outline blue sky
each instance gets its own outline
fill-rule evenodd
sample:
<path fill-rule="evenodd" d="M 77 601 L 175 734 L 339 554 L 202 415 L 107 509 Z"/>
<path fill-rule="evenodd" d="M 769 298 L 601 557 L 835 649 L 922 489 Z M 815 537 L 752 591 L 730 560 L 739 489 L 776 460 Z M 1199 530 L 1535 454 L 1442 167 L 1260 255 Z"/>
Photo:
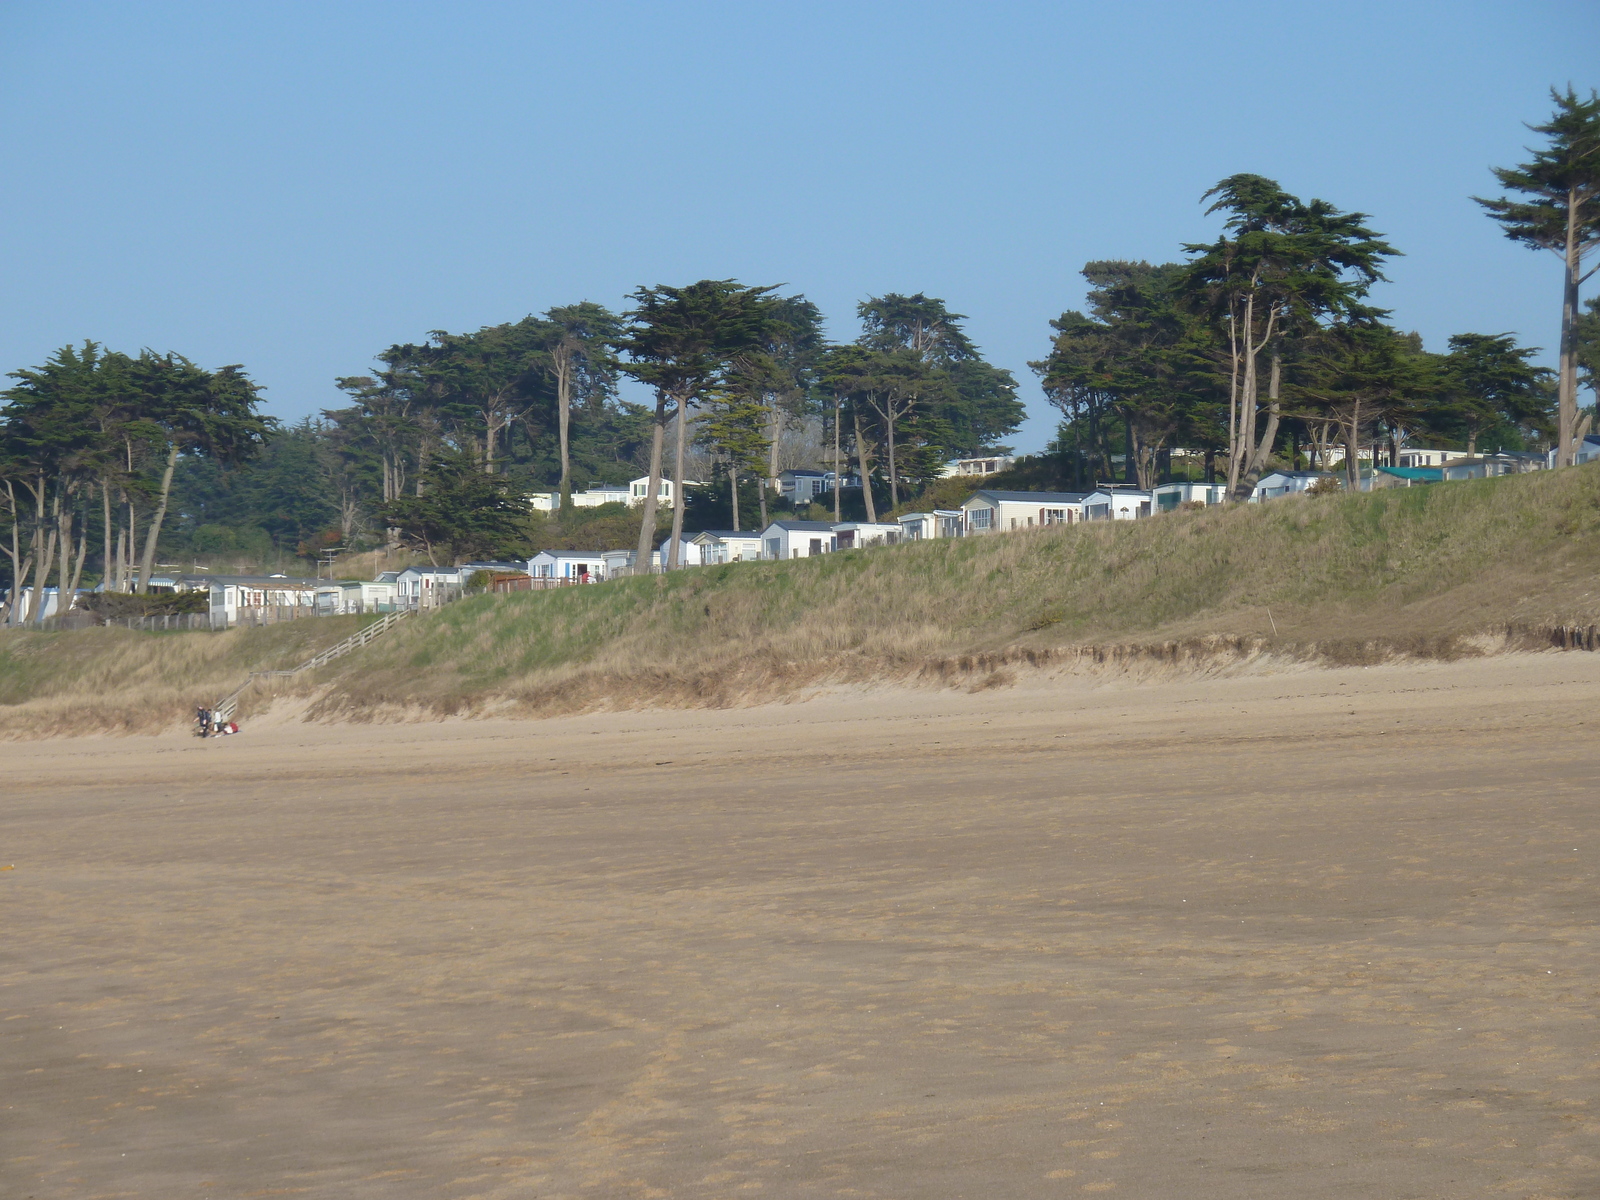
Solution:
<path fill-rule="evenodd" d="M 1549 349 L 1557 337 L 1559 262 L 1507 243 L 1467 197 L 1493 188 L 1487 167 L 1517 161 L 1553 85 L 1600 86 L 1600 5 L 1591 0 L 1423 3 L 753 3 L 731 4 L 82 3 L 11 0 L 0 6 L 0 260 L 0 370 L 37 363 L 68 340 L 178 351 L 210 367 L 240 361 L 267 387 L 267 408 L 288 420 L 340 403 L 332 378 L 366 371 L 376 350 L 442 328 L 461 332 L 585 298 L 621 307 L 634 286 L 718 277 L 788 285 L 819 302 L 837 339 L 855 336 L 854 305 L 869 293 L 922 291 L 945 298 L 992 360 L 1019 375 L 1030 416 L 1015 444 L 1039 449 L 1056 424 L 1026 363 L 1047 351 L 1049 319 L 1083 302 L 1082 263 L 1099 258 L 1167 259 L 1217 232 L 1198 199 L 1219 178 L 1242 170 L 1272 176 L 1293 192 L 1365 212 L 1402 252 L 1377 298 L 1436 349 L 1454 331 L 1511 332 Z"/>

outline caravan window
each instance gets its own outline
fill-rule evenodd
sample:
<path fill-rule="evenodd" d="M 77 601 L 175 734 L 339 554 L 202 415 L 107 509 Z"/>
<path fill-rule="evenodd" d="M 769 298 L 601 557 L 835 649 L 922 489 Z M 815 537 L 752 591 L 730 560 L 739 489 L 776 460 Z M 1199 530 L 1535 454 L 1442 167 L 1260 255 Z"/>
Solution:
<path fill-rule="evenodd" d="M 979 530 L 986 530 L 990 528 L 993 514 L 993 509 L 979 508 L 970 511 L 969 518 L 972 528 Z"/>

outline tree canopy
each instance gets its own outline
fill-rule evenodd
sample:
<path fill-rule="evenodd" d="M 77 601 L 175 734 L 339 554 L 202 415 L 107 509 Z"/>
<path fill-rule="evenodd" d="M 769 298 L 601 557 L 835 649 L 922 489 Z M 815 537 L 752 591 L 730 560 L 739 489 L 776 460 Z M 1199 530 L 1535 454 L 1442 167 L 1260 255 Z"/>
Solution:
<path fill-rule="evenodd" d="M 232 468 L 256 456 L 276 425 L 258 412 L 259 389 L 238 364 L 207 371 L 182 356 L 145 350 L 136 356 L 109 351 L 89 340 L 81 346 L 61 347 L 43 366 L 15 371 L 0 410 L 0 477 L 10 529 L 4 552 L 11 584 L 6 620 L 16 617 L 20 591 L 32 581 L 29 611 L 37 615 L 52 572 L 64 593 L 76 590 L 88 556 L 91 525 L 101 532 L 101 576 L 120 588 L 147 591 L 180 459 L 205 461 Z M 146 526 L 142 552 L 138 538 L 140 521 Z"/>

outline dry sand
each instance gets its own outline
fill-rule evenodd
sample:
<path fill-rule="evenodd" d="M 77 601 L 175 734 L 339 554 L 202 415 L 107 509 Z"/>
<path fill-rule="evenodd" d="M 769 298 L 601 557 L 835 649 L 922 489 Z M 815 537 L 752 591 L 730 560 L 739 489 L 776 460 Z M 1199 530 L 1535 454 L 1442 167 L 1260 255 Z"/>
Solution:
<path fill-rule="evenodd" d="M 758 709 L 377 727 L 257 723 L 236 739 L 89 739 L 0 746 L 0 1012 L 0 1196 L 11 1197 L 974 1197 L 1588 1197 L 1600 1194 L 1595 913 L 1600 655 L 1576 654 L 1135 684 L 1038 679 L 979 693 L 866 690 Z"/>

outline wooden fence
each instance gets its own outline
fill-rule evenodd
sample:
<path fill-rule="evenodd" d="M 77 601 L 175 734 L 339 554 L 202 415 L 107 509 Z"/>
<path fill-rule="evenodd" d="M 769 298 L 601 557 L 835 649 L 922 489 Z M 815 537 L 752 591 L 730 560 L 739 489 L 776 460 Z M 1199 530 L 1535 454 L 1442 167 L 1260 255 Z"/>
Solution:
<path fill-rule="evenodd" d="M 61 616 L 48 618 L 41 624 L 29 623 L 20 627 L 56 631 L 69 631 L 104 626 L 147 631 L 204 631 L 212 629 L 209 613 L 196 613 L 157 615 L 141 617 L 109 618 L 88 612 L 74 611 Z"/>

